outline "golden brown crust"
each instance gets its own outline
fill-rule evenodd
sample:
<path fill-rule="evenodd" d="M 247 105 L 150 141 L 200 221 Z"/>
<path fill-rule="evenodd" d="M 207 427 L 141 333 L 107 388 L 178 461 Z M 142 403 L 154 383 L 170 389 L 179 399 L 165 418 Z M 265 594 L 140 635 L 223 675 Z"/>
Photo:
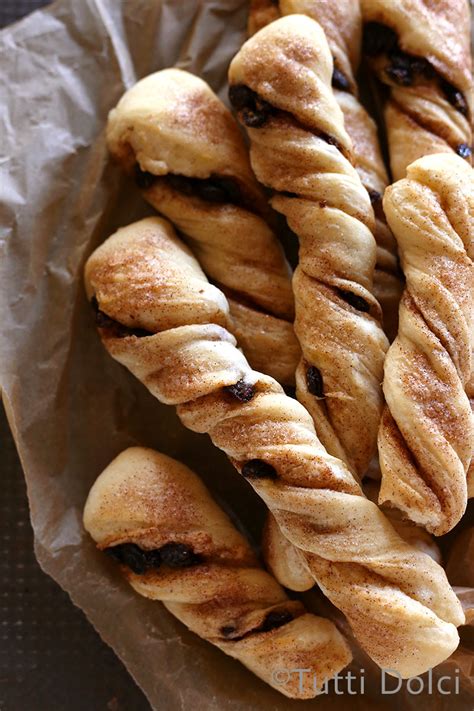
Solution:
<path fill-rule="evenodd" d="M 388 0 L 362 0 L 362 10 L 365 27 L 365 49 L 372 67 L 379 80 L 390 87 L 390 98 L 386 111 L 386 118 L 392 174 L 395 180 L 403 178 L 409 164 L 424 155 L 442 152 L 454 152 L 471 161 L 473 94 L 469 4 L 463 0 L 433 3 L 429 0 Z"/>
<path fill-rule="evenodd" d="M 84 512 L 84 525 L 101 550 L 120 551 L 116 546 L 138 546 L 139 551 L 155 551 L 155 564 L 138 572 L 121 560 L 121 571 L 135 590 L 146 597 L 162 601 L 169 611 L 193 631 L 245 665 L 258 676 L 291 698 L 313 698 L 319 690 L 311 685 L 299 688 L 297 674 L 284 685 L 278 685 L 275 670 L 310 667 L 321 685 L 348 664 L 351 658 L 349 647 L 335 626 L 327 620 L 307 613 L 301 602 L 289 600 L 283 590 L 271 576 L 262 569 L 248 543 L 214 501 L 197 476 L 181 463 L 153 450 L 135 447 L 122 452 L 100 475 L 89 493 Z M 166 562 L 156 565 L 158 555 L 171 546 L 185 547 L 190 563 L 184 567 L 173 567 Z"/>
<path fill-rule="evenodd" d="M 262 183 L 278 192 L 270 203 L 284 215 L 300 242 L 299 265 L 293 277 L 296 310 L 295 329 L 303 354 L 297 373 L 297 394 L 314 418 L 317 433 L 330 453 L 344 458 L 360 476 L 364 473 L 374 453 L 382 406 L 381 382 L 384 355 L 388 344 L 380 324 L 380 306 L 372 294 L 376 247 L 373 235 L 374 216 L 368 195 L 350 161 L 352 146 L 344 127 L 343 116 L 331 90 L 332 59 L 324 34 L 317 23 L 303 15 L 291 15 L 280 19 L 263 29 L 246 43 L 231 63 L 229 74 L 232 95 L 247 86 L 274 108 L 261 127 L 247 127 L 251 145 L 251 161 L 256 174 Z M 319 389 L 311 387 L 308 373 L 317 370 L 324 386 Z M 238 114 L 245 125 L 246 119 L 245 106 Z"/>
<path fill-rule="evenodd" d="M 186 309 L 186 322 L 179 317 L 175 328 L 170 322 L 166 330 L 153 329 L 148 338 L 117 333 L 102 320 L 98 325 L 104 345 L 112 356 L 133 372 L 160 401 L 176 405 L 179 418 L 191 431 L 208 433 L 215 445 L 224 451 L 269 507 L 286 538 L 304 553 L 310 571 L 332 601 L 346 614 L 360 642 L 375 661 L 406 676 L 420 673 L 448 656 L 459 642 L 455 626 L 464 621 L 461 608 L 442 570 L 430 558 L 409 547 L 398 536 L 375 504 L 367 500 L 345 464 L 327 454 L 317 439 L 309 413 L 297 401 L 286 396 L 278 382 L 252 370 L 235 345 L 235 339 L 220 325 L 221 303 L 216 294 L 217 322 L 198 323 Z M 127 251 L 115 234 L 97 250 L 86 266 L 88 293 L 107 299 L 109 287 L 114 294 L 117 275 L 121 277 L 123 312 L 126 307 L 130 279 L 123 278 L 136 250 L 136 263 L 143 263 L 143 247 L 130 231 Z M 159 259 L 153 259 L 156 285 L 154 289 L 156 313 L 174 311 L 160 300 L 188 303 L 189 275 L 182 275 L 174 239 L 168 250 L 159 250 Z M 170 239 L 158 219 L 152 227 L 160 233 L 157 241 Z M 245 401 L 227 387 L 240 385 L 248 391 Z M 376 634 L 373 633 L 372 619 L 378 620 Z M 157 254 L 153 244 L 149 245 L 152 255 Z M 143 326 L 137 313 L 137 327 Z M 196 262 L 197 279 L 201 273 Z"/>
<path fill-rule="evenodd" d="M 237 125 L 227 108 L 201 79 L 181 70 L 167 69 L 147 77 L 127 91 L 109 117 L 107 135 L 109 150 L 125 171 L 132 172 L 137 163 L 145 174 L 141 176 L 142 194 L 148 202 L 173 223 L 190 245 L 206 274 L 235 301 L 247 305 L 251 322 L 239 321 L 234 330 L 251 363 L 287 384 L 293 384 L 299 356 L 299 347 L 292 328 L 294 309 L 290 270 L 276 236 L 262 217 L 268 210 L 265 199 L 251 171 L 246 148 Z M 211 179 L 211 193 L 204 181 Z M 270 343 L 273 349 L 271 359 L 267 348 Z M 183 182 L 182 175 L 192 180 Z M 172 182 L 169 177 L 180 176 Z M 221 185 L 225 191 L 219 195 Z"/>
<path fill-rule="evenodd" d="M 385 192 L 384 206 L 389 223 L 397 239 L 407 284 L 401 303 L 399 332 L 387 355 L 385 366 L 384 389 L 387 405 L 379 433 L 379 450 L 382 473 L 380 502 L 388 502 L 402 510 L 409 518 L 437 535 L 445 534 L 459 521 L 465 510 L 467 497 L 466 475 L 474 450 L 474 420 L 465 387 L 471 375 L 474 308 L 474 190 L 473 171 L 463 160 L 449 153 L 423 157 L 408 168 L 408 177 L 396 183 Z"/>

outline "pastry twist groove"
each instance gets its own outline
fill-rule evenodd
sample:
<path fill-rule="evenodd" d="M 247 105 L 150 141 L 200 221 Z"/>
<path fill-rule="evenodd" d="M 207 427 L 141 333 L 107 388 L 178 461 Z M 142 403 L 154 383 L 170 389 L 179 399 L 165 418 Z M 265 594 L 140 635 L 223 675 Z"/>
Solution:
<path fill-rule="evenodd" d="M 291 15 L 280 19 L 265 27 L 245 43 L 232 62 L 229 71 L 230 97 L 248 131 L 252 166 L 259 180 L 277 192 L 271 201 L 272 206 L 284 215 L 300 242 L 299 264 L 293 278 L 296 316 L 294 328 L 303 352 L 297 372 L 297 396 L 313 416 L 318 435 L 329 453 L 345 460 L 359 475 L 364 474 L 375 451 L 377 432 L 382 411 L 381 385 L 384 359 L 388 344 L 380 324 L 380 307 L 372 292 L 376 250 L 373 234 L 374 217 L 368 194 L 351 162 L 352 154 L 351 142 L 344 128 L 343 116 L 331 89 L 332 59 L 323 31 L 315 21 L 302 15 Z M 255 107 L 249 117 L 249 101 L 256 105 L 257 115 L 265 115 L 259 127 L 254 127 Z"/>
<path fill-rule="evenodd" d="M 412 520 L 438 535 L 446 533 L 459 521 L 465 510 L 467 498 L 466 474 L 474 451 L 474 420 L 465 388 L 472 371 L 472 340 L 474 312 L 474 183 L 472 168 L 460 158 L 451 154 L 425 156 L 409 166 L 407 178 L 396 183 L 385 192 L 384 205 L 389 223 L 397 239 L 407 285 L 401 302 L 399 332 L 387 355 L 383 388 L 387 404 L 379 434 L 379 449 L 382 478 L 379 502 L 388 502 L 400 509 Z"/>
<path fill-rule="evenodd" d="M 172 222 L 188 242 L 205 272 L 228 296 L 232 321 L 230 327 L 253 367 L 268 373 L 284 384 L 293 385 L 300 349 L 293 329 L 294 307 L 290 270 L 280 244 L 264 218 L 269 212 L 265 199 L 251 171 L 246 148 L 237 125 L 229 111 L 202 79 L 179 69 L 164 69 L 143 79 L 126 92 L 109 116 L 107 131 L 108 146 L 112 155 L 127 173 L 138 172 L 137 179 L 144 198 L 160 213 Z"/>
<path fill-rule="evenodd" d="M 158 218 L 148 218 L 118 231 L 94 252 L 87 262 L 85 275 L 88 297 L 97 301 L 99 333 L 110 355 L 128 368 L 160 401 L 174 405 L 183 424 L 194 432 L 208 433 L 214 444 L 223 450 L 266 503 L 286 537 L 303 552 L 310 572 L 334 604 L 345 613 L 358 639 L 369 655 L 380 665 L 408 676 L 422 672 L 446 658 L 458 644 L 456 625 L 463 623 L 463 611 L 448 583 L 444 572 L 436 563 L 401 540 L 377 506 L 366 498 L 345 463 L 329 455 L 318 441 L 310 415 L 299 402 L 286 396 L 277 381 L 252 370 L 225 327 L 228 309 L 222 293 L 208 282 L 196 262 L 174 234 L 170 225 Z"/>
<path fill-rule="evenodd" d="M 91 489 L 84 510 L 84 525 L 98 545 L 120 563 L 121 571 L 134 589 L 145 597 L 162 601 L 166 608 L 190 629 L 242 663 L 270 685 L 291 698 L 312 698 L 325 682 L 350 662 L 351 652 L 345 640 L 332 622 L 307 612 L 300 601 L 290 600 L 275 579 L 261 568 L 249 544 L 214 501 L 203 484 L 193 472 L 181 463 L 153 450 L 135 447 L 122 452 L 100 475 Z M 296 668 L 310 668 L 318 683 L 300 685 L 298 675 L 290 675 L 286 684 L 279 684 L 276 672 Z"/>

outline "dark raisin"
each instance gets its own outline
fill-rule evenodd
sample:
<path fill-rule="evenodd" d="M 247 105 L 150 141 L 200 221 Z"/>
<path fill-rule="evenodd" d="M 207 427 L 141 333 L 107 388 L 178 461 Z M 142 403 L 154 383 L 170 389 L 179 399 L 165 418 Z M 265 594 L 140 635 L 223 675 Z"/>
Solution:
<path fill-rule="evenodd" d="M 159 567 L 161 561 L 156 551 L 145 551 L 135 544 L 131 543 L 125 543 L 105 549 L 105 553 L 109 555 L 122 564 L 127 566 L 135 573 L 139 575 L 146 573 L 152 567 Z"/>
<path fill-rule="evenodd" d="M 340 147 L 339 146 L 337 139 L 332 136 L 328 134 L 321 133 L 320 136 L 323 140 L 325 140 L 328 144 L 333 145 L 336 147 Z"/>
<path fill-rule="evenodd" d="M 467 104 L 462 92 L 457 89 L 451 84 L 445 80 L 441 80 L 441 88 L 445 95 L 447 99 L 462 115 L 467 116 Z"/>
<path fill-rule="evenodd" d="M 149 172 L 143 171 L 137 162 L 135 166 L 135 180 L 138 187 L 142 189 L 146 189 L 150 188 L 156 179 L 156 176 Z"/>
<path fill-rule="evenodd" d="M 413 81 L 413 77 L 410 69 L 402 67 L 398 67 L 390 65 L 385 68 L 385 72 L 392 81 L 398 85 L 403 86 L 408 86 L 412 85 Z"/>
<path fill-rule="evenodd" d="M 253 397 L 255 393 L 254 386 L 251 384 L 247 383 L 242 379 L 233 385 L 227 386 L 224 387 L 224 390 L 230 393 L 234 397 L 241 402 L 249 402 Z"/>
<path fill-rule="evenodd" d="M 306 381 L 308 389 L 310 393 L 318 397 L 324 397 L 323 383 L 323 379 L 321 373 L 317 367 L 313 366 L 309 366 L 306 371 Z"/>
<path fill-rule="evenodd" d="M 414 57 L 397 49 L 388 53 L 390 64 L 385 70 L 389 77 L 398 84 L 406 86 L 412 84 L 416 77 L 422 77 L 429 78 L 434 75 L 434 71 L 430 64 L 424 58 Z"/>
<path fill-rule="evenodd" d="M 377 203 L 381 200 L 382 196 L 381 193 L 375 190 L 368 189 L 368 192 L 371 203 L 373 205 Z"/>
<path fill-rule="evenodd" d="M 375 56 L 383 53 L 387 53 L 397 48 L 398 44 L 398 39 L 395 31 L 383 24 L 375 22 L 369 22 L 364 26 L 363 33 L 363 48 L 365 53 L 369 56 Z"/>
<path fill-rule="evenodd" d="M 146 337 L 153 335 L 149 331 L 139 328 L 133 328 L 125 326 L 107 315 L 107 314 L 100 310 L 96 297 L 94 296 L 91 300 L 91 304 L 95 312 L 96 327 L 108 330 L 111 336 L 117 338 L 124 338 L 129 336 Z"/>
<path fill-rule="evenodd" d="M 102 311 L 98 310 L 96 313 L 96 325 L 100 328 L 116 328 L 117 322 L 109 317 Z"/>
<path fill-rule="evenodd" d="M 432 66 L 426 59 L 418 57 L 414 57 L 406 55 L 409 59 L 412 74 L 418 76 L 426 78 L 431 78 L 435 76 L 435 72 Z"/>
<path fill-rule="evenodd" d="M 270 479 L 277 479 L 277 473 L 274 467 L 261 459 L 252 459 L 245 463 L 242 468 L 242 475 L 247 478 Z"/>
<path fill-rule="evenodd" d="M 346 291 L 341 289 L 340 288 L 339 293 L 342 299 L 359 311 L 366 313 L 370 311 L 370 304 L 364 299 L 358 295 L 350 291 Z"/>
<path fill-rule="evenodd" d="M 472 155 L 472 151 L 469 145 L 465 143 L 461 144 L 459 144 L 456 149 L 456 153 L 461 157 L 464 158 L 468 158 Z"/>
<path fill-rule="evenodd" d="M 244 109 L 247 105 L 252 105 L 255 100 L 256 96 L 255 92 L 245 85 L 234 85 L 229 87 L 229 93 L 228 93 L 230 102 L 234 108 L 238 111 Z"/>
<path fill-rule="evenodd" d="M 231 202 L 235 204 L 240 204 L 242 200 L 241 194 L 239 186 L 233 178 L 214 176 L 205 179 L 195 178 L 179 175 L 169 174 L 166 179 L 168 183 L 173 189 L 190 196 L 196 195 L 198 197 L 209 202 L 220 203 Z"/>
<path fill-rule="evenodd" d="M 257 95 L 258 94 L 245 85 L 235 85 L 230 87 L 229 92 L 229 98 L 231 103 L 236 110 L 242 112 L 241 116 L 243 123 L 249 127 L 258 128 L 264 125 L 269 118 L 270 114 L 274 112 L 274 108 L 266 101 Z"/>
<path fill-rule="evenodd" d="M 286 395 L 289 397 L 296 399 L 296 390 L 295 386 L 288 385 L 284 385 L 283 387 Z"/>
<path fill-rule="evenodd" d="M 224 190 L 227 196 L 227 200 L 235 204 L 241 204 L 243 199 L 240 187 L 236 180 L 234 178 L 217 176 L 212 178 L 213 180 L 218 182 L 222 190 Z"/>
<path fill-rule="evenodd" d="M 263 126 L 267 121 L 269 116 L 267 112 L 262 110 L 247 108 L 242 109 L 242 119 L 245 125 L 252 128 L 259 128 Z"/>
<path fill-rule="evenodd" d="M 171 188 L 180 192 L 187 195 L 191 195 L 195 192 L 195 188 L 193 183 L 193 179 L 182 175 L 168 174 L 166 179 Z"/>
<path fill-rule="evenodd" d="M 220 177 L 216 176 L 205 180 L 196 181 L 197 194 L 203 199 L 208 201 L 217 203 L 230 202 L 238 204 L 241 200 L 240 188 L 232 178 Z"/>
<path fill-rule="evenodd" d="M 334 66 L 332 77 L 332 86 L 337 89 L 344 91 L 350 91 L 350 84 L 346 76 L 338 69 Z"/>
<path fill-rule="evenodd" d="M 262 632 L 263 631 L 270 631 L 277 628 L 281 627 L 288 623 L 294 619 L 292 614 L 288 611 L 284 610 L 275 610 L 267 614 L 260 628 Z"/>
<path fill-rule="evenodd" d="M 221 634 L 225 637 L 228 637 L 236 632 L 236 627 L 228 625 L 229 626 L 222 626 L 220 630 Z"/>
<path fill-rule="evenodd" d="M 209 202 L 219 203 L 228 202 L 227 194 L 224 188 L 218 184 L 214 182 L 210 181 L 203 181 L 202 185 L 197 185 L 196 190 L 197 194 L 200 198 Z"/>
<path fill-rule="evenodd" d="M 391 65 L 399 69 L 412 70 L 412 60 L 410 55 L 397 49 L 389 52 L 388 55 Z"/>
<path fill-rule="evenodd" d="M 170 567 L 175 568 L 187 567 L 196 565 L 202 562 L 202 558 L 192 550 L 190 546 L 180 543 L 169 543 L 160 548 L 159 551 L 162 563 Z"/>

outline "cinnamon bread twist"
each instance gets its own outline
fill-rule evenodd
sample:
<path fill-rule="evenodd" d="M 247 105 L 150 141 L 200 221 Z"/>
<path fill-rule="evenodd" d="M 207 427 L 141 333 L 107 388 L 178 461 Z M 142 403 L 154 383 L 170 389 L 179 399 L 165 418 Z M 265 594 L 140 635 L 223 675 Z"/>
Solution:
<path fill-rule="evenodd" d="M 310 415 L 298 401 L 286 396 L 277 381 L 252 370 L 225 326 L 228 308 L 223 294 L 207 280 L 188 250 L 175 236 L 170 225 L 159 218 L 148 218 L 118 231 L 94 252 L 87 262 L 85 275 L 87 294 L 97 310 L 97 323 L 104 346 L 114 358 L 127 367 L 162 402 L 175 405 L 182 423 L 194 432 L 208 433 L 213 443 L 223 451 L 270 508 L 287 539 L 304 553 L 309 570 L 334 604 L 345 613 L 360 643 L 378 664 L 407 676 L 420 673 L 449 656 L 459 641 L 456 626 L 463 622 L 463 612 L 439 565 L 401 540 L 376 505 L 367 499 L 344 463 L 327 454 L 317 438 Z"/>
<path fill-rule="evenodd" d="M 302 592 L 311 589 L 314 585 L 314 578 L 309 570 L 302 552 L 290 543 L 280 530 L 274 516 L 269 513 L 266 518 L 262 539 L 262 553 L 266 566 L 283 586 L 291 590 Z M 399 511 L 390 507 L 385 507 L 383 512 L 401 538 L 412 546 L 429 555 L 438 563 L 442 563 L 441 553 L 434 540 L 423 527 L 417 526 L 402 517 Z M 377 502 L 379 493 L 379 482 L 369 479 L 365 479 L 363 488 L 364 492 L 371 501 Z"/>
<path fill-rule="evenodd" d="M 126 92 L 109 116 L 107 131 L 108 146 L 112 155 L 127 173 L 134 174 L 146 200 L 173 223 L 188 242 L 208 277 L 227 294 L 232 318 L 231 329 L 253 367 L 270 374 L 284 384 L 294 384 L 300 349 L 293 330 L 294 306 L 290 270 L 278 240 L 264 219 L 268 214 L 267 203 L 250 168 L 248 153 L 237 125 L 231 114 L 205 82 L 190 73 L 177 69 L 167 69 L 147 76 Z"/>
<path fill-rule="evenodd" d="M 407 178 L 396 183 L 385 192 L 384 205 L 389 223 L 397 239 L 407 285 L 401 302 L 399 332 L 387 355 L 385 366 L 384 391 L 387 404 L 379 434 L 379 450 L 382 475 L 380 502 L 388 502 L 401 510 L 412 520 L 437 535 L 445 534 L 459 521 L 465 510 L 467 499 L 466 475 L 474 450 L 474 420 L 465 387 L 472 370 L 472 343 L 474 308 L 474 185 L 472 168 L 460 158 L 451 154 L 425 156 L 409 166 Z"/>
<path fill-rule="evenodd" d="M 341 0 L 332 3 L 324 0 L 251 0 L 249 16 L 249 34 L 253 34 L 270 22 L 282 15 L 304 14 L 317 21 L 324 30 L 333 59 L 332 85 L 335 97 L 344 115 L 344 126 L 352 142 L 355 167 L 364 186 L 368 192 L 375 211 L 375 238 L 377 245 L 373 292 L 382 307 L 384 329 L 391 341 L 396 336 L 398 321 L 398 305 L 402 290 L 402 282 L 398 264 L 396 242 L 387 225 L 382 208 L 383 192 L 389 181 L 380 151 L 376 125 L 358 99 L 356 82 L 354 76 L 359 64 L 362 34 L 362 20 L 359 0 Z"/>
<path fill-rule="evenodd" d="M 133 588 L 141 595 L 162 602 L 168 610 L 191 630 L 243 664 L 263 680 L 287 696 L 294 698 L 313 698 L 323 684 L 351 661 L 351 654 L 348 645 L 333 623 L 307 612 L 301 602 L 289 599 L 278 583 L 261 568 L 249 544 L 213 500 L 204 485 L 192 471 L 179 462 L 150 449 L 135 447 L 122 452 L 100 475 L 91 489 L 84 510 L 84 525 L 99 547 L 120 564 L 121 571 Z M 311 683 L 299 684 L 298 674 L 289 675 L 284 685 L 277 672 L 304 667 L 312 671 Z M 318 683 L 313 685 L 313 675 Z"/>
<path fill-rule="evenodd" d="M 315 21 L 302 15 L 292 15 L 280 19 L 265 27 L 247 41 L 231 63 L 229 72 L 230 98 L 248 132 L 252 166 L 259 180 L 277 192 L 271 201 L 272 206 L 284 215 L 300 242 L 299 264 L 293 278 L 296 312 L 295 329 L 303 354 L 297 372 L 297 396 L 313 416 L 318 436 L 331 454 L 345 460 L 360 476 L 364 474 L 374 453 L 383 403 L 381 387 L 384 359 L 388 344 L 380 323 L 380 307 L 372 292 L 376 250 L 373 234 L 374 217 L 369 198 L 352 163 L 351 142 L 344 128 L 343 115 L 331 91 L 332 57 L 323 31 Z"/>
<path fill-rule="evenodd" d="M 425 0 L 361 0 L 364 28 L 364 51 L 375 74 L 390 90 L 385 110 L 385 116 L 392 174 L 395 181 L 403 178 L 410 163 L 424 155 L 445 152 L 453 152 L 470 162 L 472 147 L 472 124 L 473 94 L 469 3 L 464 0 L 451 0 L 447 2 L 429 2 Z"/>
<path fill-rule="evenodd" d="M 297 13 L 305 14 L 318 22 L 324 30 L 333 59 L 332 86 L 335 98 L 344 116 L 344 126 L 352 142 L 355 167 L 363 185 L 368 192 L 375 212 L 375 239 L 377 244 L 373 291 L 382 308 L 384 330 L 392 341 L 396 334 L 398 323 L 398 306 L 402 289 L 397 257 L 396 243 L 386 223 L 381 204 L 382 196 L 388 181 L 379 146 L 376 125 L 357 98 L 357 87 L 354 74 L 358 67 L 362 35 L 362 22 L 359 2 L 352 0 L 329 3 L 324 0 L 282 0 L 276 3 L 271 0 L 251 0 L 249 17 L 249 34 L 253 34 L 279 16 Z M 311 588 L 314 581 L 299 560 L 300 556 L 278 530 L 275 520 L 269 515 L 263 539 L 263 549 L 266 562 L 281 583 L 293 590 L 305 590 Z"/>

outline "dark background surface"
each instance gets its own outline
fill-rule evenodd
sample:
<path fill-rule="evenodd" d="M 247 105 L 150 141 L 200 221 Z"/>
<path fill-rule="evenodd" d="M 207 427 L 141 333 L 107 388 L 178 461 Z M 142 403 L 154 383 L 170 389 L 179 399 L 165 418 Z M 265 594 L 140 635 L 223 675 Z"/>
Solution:
<path fill-rule="evenodd" d="M 42 572 L 35 559 L 33 549 L 33 536 L 29 520 L 26 489 L 21 467 L 3 409 L 0 404 L 0 438 L 2 489 L 0 502 L 0 711 L 148 711 L 150 706 L 117 657 L 101 640 L 81 611 L 74 607 L 69 598 L 54 581 Z M 0 28 L 49 3 L 39 0 L 0 0 Z"/>

